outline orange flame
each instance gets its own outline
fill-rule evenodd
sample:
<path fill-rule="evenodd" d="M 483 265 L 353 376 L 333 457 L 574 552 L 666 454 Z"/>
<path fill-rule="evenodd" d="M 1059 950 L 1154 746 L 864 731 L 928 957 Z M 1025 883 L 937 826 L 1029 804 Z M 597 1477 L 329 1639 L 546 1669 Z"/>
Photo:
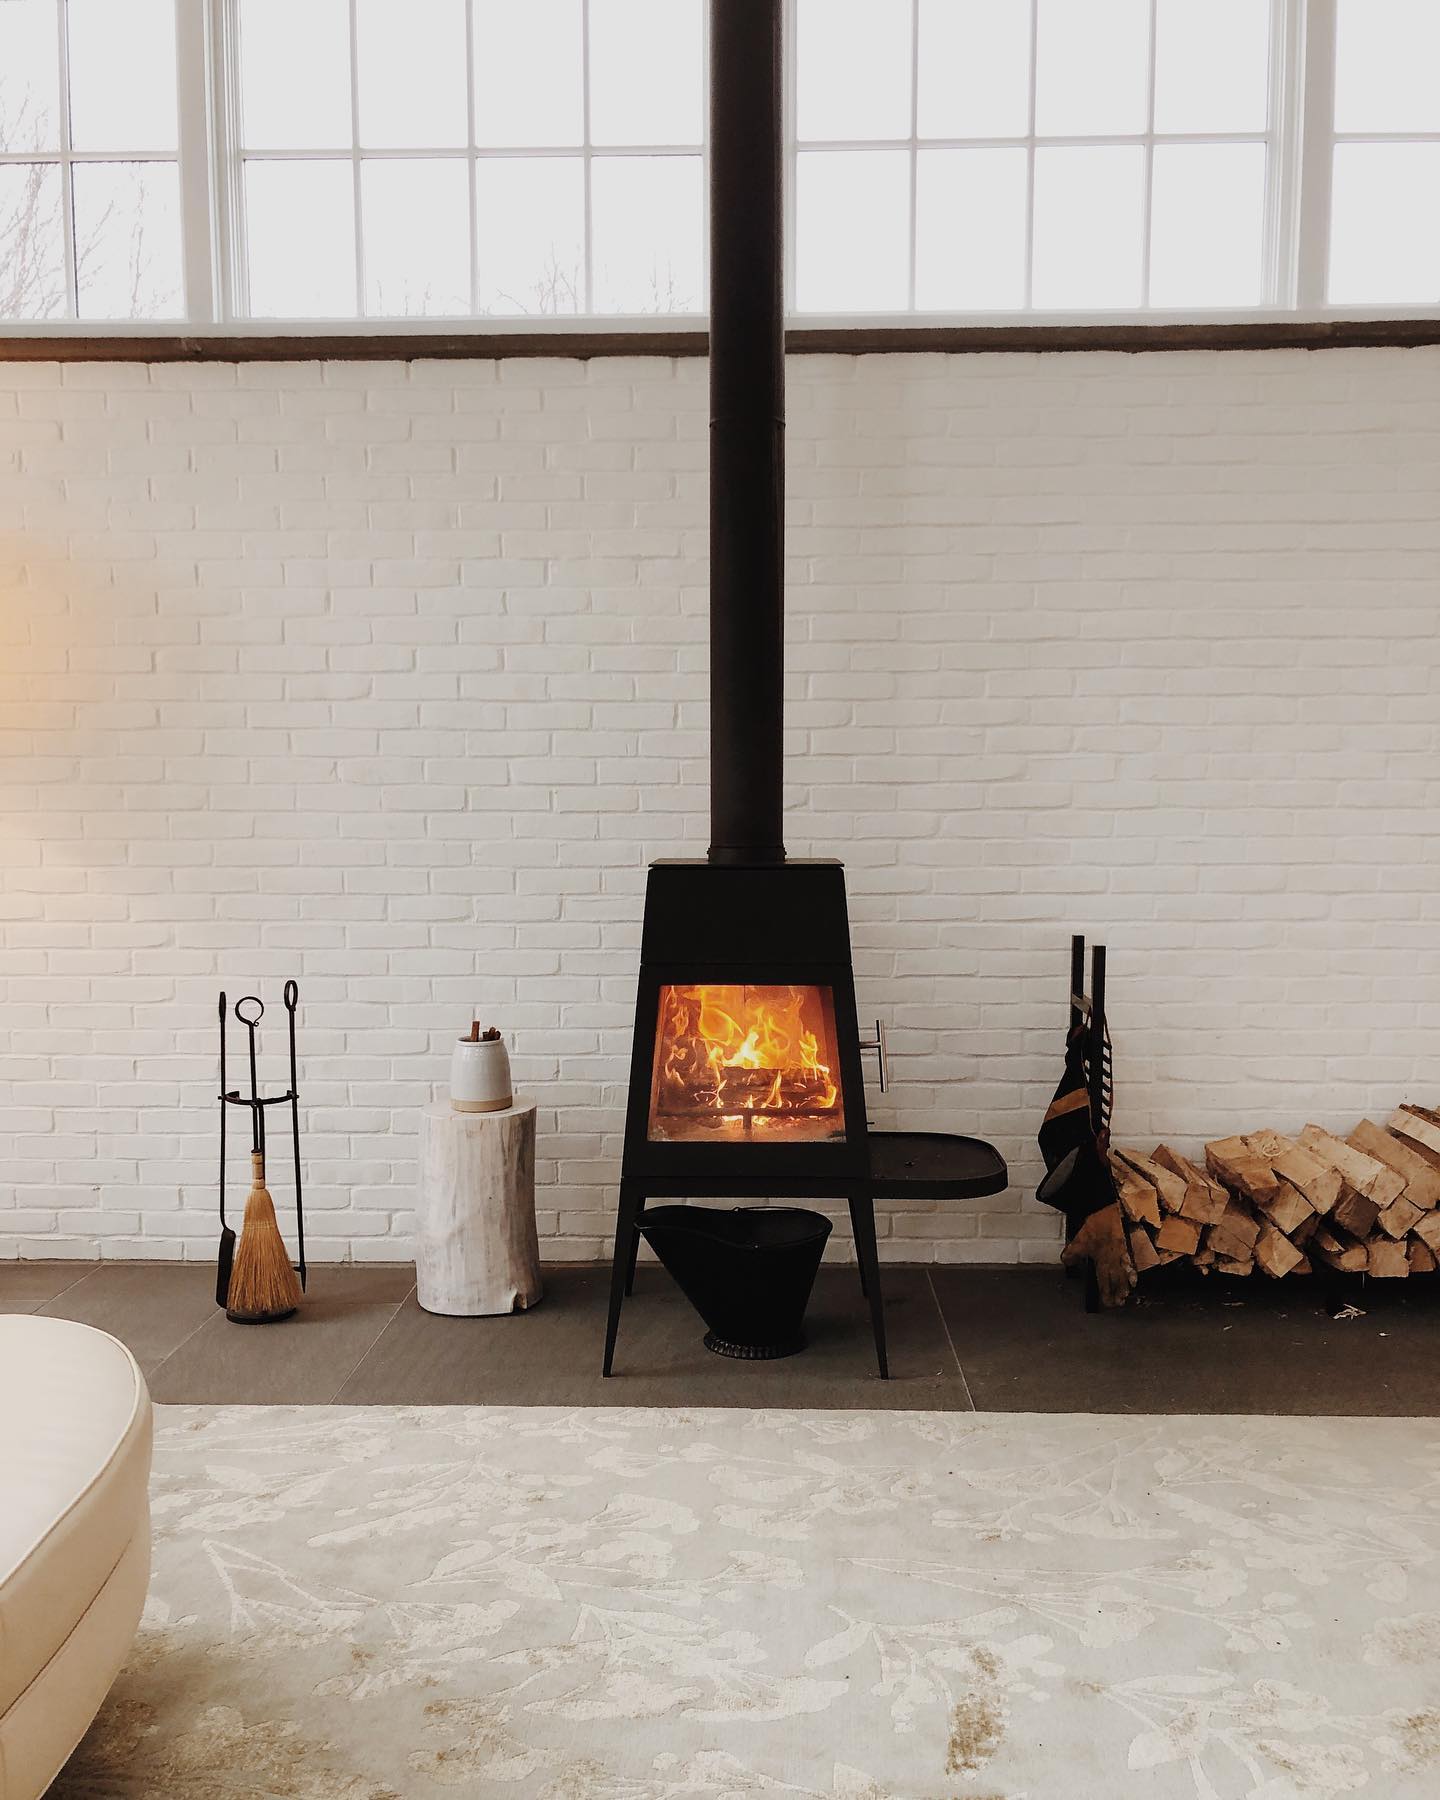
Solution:
<path fill-rule="evenodd" d="M 835 1110 L 840 1087 L 822 1056 L 819 1036 L 809 1015 L 818 1012 L 818 990 L 804 987 L 703 984 L 667 987 L 662 994 L 660 1029 L 660 1089 L 666 1110 L 816 1114 Z"/>

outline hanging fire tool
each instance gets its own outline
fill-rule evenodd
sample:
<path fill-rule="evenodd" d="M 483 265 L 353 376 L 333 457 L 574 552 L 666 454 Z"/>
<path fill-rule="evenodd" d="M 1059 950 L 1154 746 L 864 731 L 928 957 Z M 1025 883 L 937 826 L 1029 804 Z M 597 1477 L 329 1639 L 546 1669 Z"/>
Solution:
<path fill-rule="evenodd" d="M 288 1015 L 289 1089 L 281 1095 L 263 1096 L 259 1093 L 256 1031 L 265 1010 L 262 1001 L 250 995 L 235 1004 L 234 1014 L 247 1029 L 250 1096 L 227 1087 L 226 994 L 219 995 L 220 1129 L 220 1239 L 215 1300 L 233 1321 L 268 1322 L 291 1316 L 298 1307 L 307 1279 L 304 1239 L 302 1179 L 298 1134 L 298 1088 L 296 1042 L 297 985 L 292 979 L 284 985 L 284 1003 Z M 298 1267 L 292 1266 L 275 1218 L 274 1203 L 265 1184 L 266 1131 L 265 1108 L 289 1104 L 290 1110 L 298 1256 Z M 228 1105 L 250 1108 L 252 1180 L 239 1239 L 228 1221 L 225 1201 Z"/>

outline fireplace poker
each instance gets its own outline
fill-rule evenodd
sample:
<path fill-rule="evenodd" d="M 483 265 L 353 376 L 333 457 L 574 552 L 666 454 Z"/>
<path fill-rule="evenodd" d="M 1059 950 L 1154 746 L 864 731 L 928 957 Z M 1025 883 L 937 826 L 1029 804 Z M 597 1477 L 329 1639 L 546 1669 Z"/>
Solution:
<path fill-rule="evenodd" d="M 298 985 L 292 978 L 285 983 L 283 998 L 288 1016 L 288 1029 L 291 1121 L 299 1276 L 302 1291 L 306 1289 L 307 1281 L 303 1211 L 302 1178 L 298 1131 L 298 1083 L 296 1045 L 296 1012 L 298 1004 Z"/>
<path fill-rule="evenodd" d="M 227 1000 L 225 992 L 220 991 L 218 1007 L 219 1027 L 220 1133 L 219 1204 L 221 1229 L 217 1262 L 216 1305 L 222 1307 L 226 1306 L 237 1233 L 228 1224 L 225 1199 L 227 1132 L 227 1105 L 229 1094 L 226 1085 L 226 1034 Z"/>

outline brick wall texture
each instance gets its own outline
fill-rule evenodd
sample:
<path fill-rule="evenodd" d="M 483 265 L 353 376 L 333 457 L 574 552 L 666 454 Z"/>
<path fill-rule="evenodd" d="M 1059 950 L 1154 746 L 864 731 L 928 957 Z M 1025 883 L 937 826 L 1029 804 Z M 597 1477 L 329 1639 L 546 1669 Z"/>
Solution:
<path fill-rule="evenodd" d="M 311 1243 L 317 1257 L 401 1258 L 410 1250 L 417 1109 L 445 1085 L 449 1043 L 474 1012 L 510 1037 L 519 1087 L 540 1102 L 538 1205 L 546 1255 L 586 1259 L 609 1247 L 646 860 L 706 845 L 706 385 L 701 361 L 635 360 L 200 365 L 0 364 L 0 1254 L 208 1258 L 215 1248 L 215 994 L 260 991 L 270 1007 L 269 1071 L 282 1076 L 281 982 L 299 979 Z M 977 1132 L 1003 1148 L 1015 1185 L 981 1204 L 882 1207 L 889 1259 L 1049 1260 L 1056 1220 L 1034 1204 L 1034 1129 L 1058 1070 L 1072 928 L 1109 942 L 1121 1139 L 1148 1145 L 1315 1119 L 1344 1128 L 1404 1097 L 1440 1102 L 1440 635 L 1440 350 L 1205 354 L 808 357 L 790 365 L 788 828 L 790 850 L 847 862 L 862 1017 L 889 1021 L 896 1084 L 871 1104 L 876 1122 Z"/>

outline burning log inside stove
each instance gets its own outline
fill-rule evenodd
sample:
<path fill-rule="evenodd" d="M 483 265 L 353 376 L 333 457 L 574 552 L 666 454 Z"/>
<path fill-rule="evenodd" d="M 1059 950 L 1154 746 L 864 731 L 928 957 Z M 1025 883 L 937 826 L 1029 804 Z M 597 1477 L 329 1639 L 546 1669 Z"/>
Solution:
<path fill-rule="evenodd" d="M 792 1137 L 838 1136 L 843 1129 L 843 1110 L 836 1066 L 833 1005 L 828 988 L 809 986 L 765 986 L 734 984 L 673 985 L 662 987 L 651 1104 L 651 1137 L 742 1136 L 757 1126 Z"/>

